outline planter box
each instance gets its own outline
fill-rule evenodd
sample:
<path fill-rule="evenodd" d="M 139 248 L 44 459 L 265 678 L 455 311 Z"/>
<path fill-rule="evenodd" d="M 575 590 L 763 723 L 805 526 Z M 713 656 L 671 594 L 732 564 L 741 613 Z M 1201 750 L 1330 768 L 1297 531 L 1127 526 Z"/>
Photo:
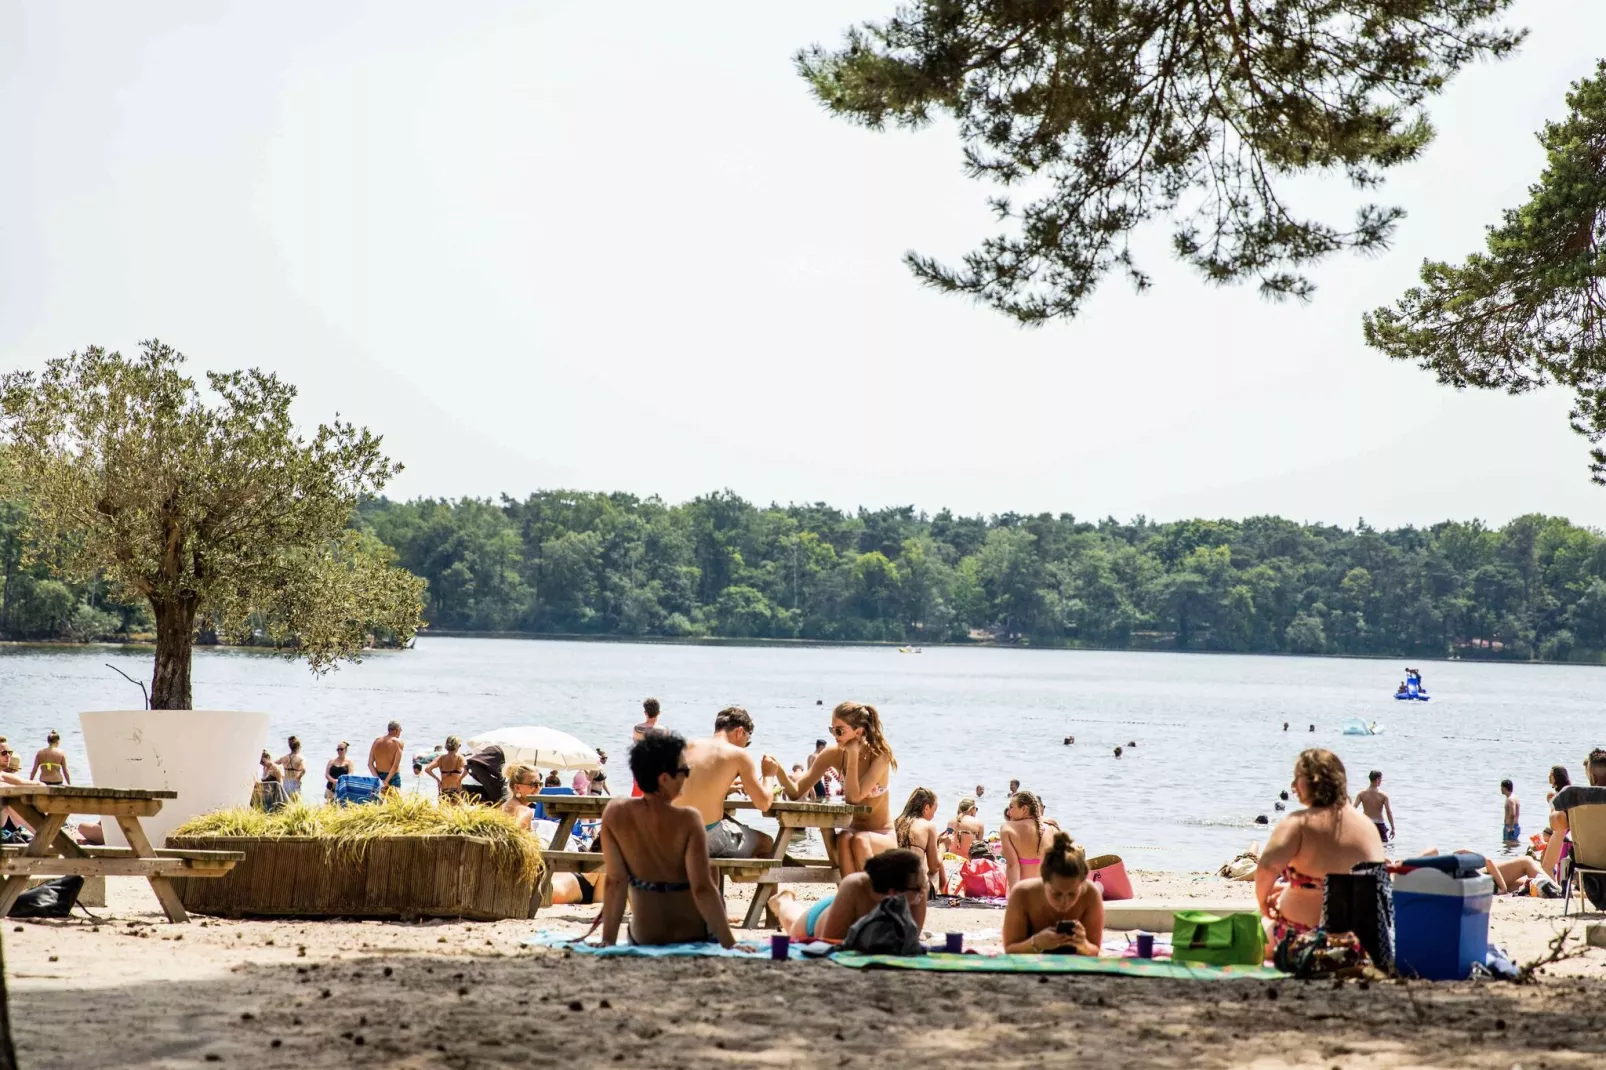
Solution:
<path fill-rule="evenodd" d="M 328 839 L 309 837 L 168 837 L 167 846 L 175 848 L 244 851 L 246 858 L 225 876 L 205 879 L 177 878 L 173 883 L 185 908 L 191 912 L 226 916 L 361 917 L 411 920 L 422 917 L 459 917 L 482 921 L 531 917 L 536 887 L 513 879 L 498 869 L 490 842 L 461 836 L 403 836 L 375 838 L 359 862 L 331 852 Z"/>
<path fill-rule="evenodd" d="M 259 770 L 259 756 L 268 738 L 269 714 L 257 712 L 186 710 L 87 711 L 80 714 L 92 781 L 96 786 L 144 790 L 174 790 L 179 796 L 165 804 L 159 813 L 141 822 L 151 843 L 159 843 L 173 829 L 196 816 L 213 810 L 248 805 Z M 128 846 L 115 820 L 103 822 L 107 846 Z"/>

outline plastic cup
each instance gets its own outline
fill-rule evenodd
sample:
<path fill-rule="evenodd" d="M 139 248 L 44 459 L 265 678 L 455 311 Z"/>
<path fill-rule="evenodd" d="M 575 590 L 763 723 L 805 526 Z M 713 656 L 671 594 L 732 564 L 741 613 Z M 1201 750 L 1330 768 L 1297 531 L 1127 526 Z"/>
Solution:
<path fill-rule="evenodd" d="M 1136 937 L 1137 956 L 1144 959 L 1152 959 L 1154 952 L 1154 934 L 1147 932 L 1139 932 Z"/>
<path fill-rule="evenodd" d="M 789 953 L 790 937 L 786 934 L 774 934 L 771 938 L 771 956 L 773 960 L 784 961 L 788 959 Z"/>
<path fill-rule="evenodd" d="M 945 940 L 944 949 L 947 953 L 958 954 L 963 953 L 963 944 L 964 934 L 961 932 L 950 932 L 945 934 Z"/>

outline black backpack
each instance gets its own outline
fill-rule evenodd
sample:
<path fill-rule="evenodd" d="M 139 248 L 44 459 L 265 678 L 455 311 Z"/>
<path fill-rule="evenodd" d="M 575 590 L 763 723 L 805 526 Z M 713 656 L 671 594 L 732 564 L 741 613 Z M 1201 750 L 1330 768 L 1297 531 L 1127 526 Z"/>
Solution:
<path fill-rule="evenodd" d="M 906 899 L 901 895 L 890 895 L 849 928 L 840 949 L 868 954 L 915 955 L 924 954 L 925 950 L 920 941 L 920 928 L 914 921 Z"/>
<path fill-rule="evenodd" d="M 9 917 L 32 918 L 64 918 L 69 916 L 82 890 L 84 878 L 75 874 L 54 879 L 21 894 L 9 912 Z"/>

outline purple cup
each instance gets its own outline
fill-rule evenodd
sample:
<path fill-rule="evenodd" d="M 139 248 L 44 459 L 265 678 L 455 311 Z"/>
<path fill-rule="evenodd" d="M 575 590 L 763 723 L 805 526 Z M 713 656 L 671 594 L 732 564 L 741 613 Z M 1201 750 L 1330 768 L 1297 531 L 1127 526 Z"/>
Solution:
<path fill-rule="evenodd" d="M 1137 956 L 1144 959 L 1152 959 L 1154 952 L 1154 934 L 1147 932 L 1139 932 L 1136 937 Z"/>
<path fill-rule="evenodd" d="M 786 934 L 773 934 L 771 938 L 771 956 L 773 960 L 784 961 L 788 959 L 789 953 L 790 937 Z"/>
<path fill-rule="evenodd" d="M 949 932 L 945 934 L 944 949 L 946 953 L 959 954 L 963 952 L 963 944 L 964 934 L 961 932 Z"/>

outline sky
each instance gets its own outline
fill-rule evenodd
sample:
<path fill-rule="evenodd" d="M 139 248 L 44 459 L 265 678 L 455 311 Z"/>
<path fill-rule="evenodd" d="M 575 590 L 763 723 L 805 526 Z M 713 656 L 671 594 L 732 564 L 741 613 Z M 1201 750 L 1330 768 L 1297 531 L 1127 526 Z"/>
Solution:
<path fill-rule="evenodd" d="M 153 336 L 187 353 L 195 370 L 264 367 L 298 386 L 297 418 L 309 427 L 338 414 L 377 431 L 406 470 L 387 488 L 392 497 L 522 496 L 541 488 L 620 490 L 677 501 L 726 487 L 752 500 L 1130 518 L 1236 517 L 1273 513 L 1304 521 L 1387 526 L 1543 512 L 1606 528 L 1606 490 L 1589 482 L 1587 442 L 1567 429 L 1568 394 L 1457 393 L 1363 345 L 1359 318 L 1413 284 L 1423 258 L 1462 260 L 1543 169 L 1535 130 L 1564 115 L 1567 84 L 1593 72 L 1606 21 L 1600 0 L 1517 0 L 1510 21 L 1532 31 L 1517 57 L 1464 70 L 1432 108 L 1438 140 L 1372 197 L 1408 209 L 1391 250 L 1377 257 L 1339 256 L 1316 268 L 1311 304 L 1270 304 L 1251 286 L 1214 288 L 1168 258 L 1164 222 L 1138 236 L 1149 292 L 1110 277 L 1076 320 L 1025 330 L 990 309 L 922 288 L 900 263 L 909 248 L 954 261 L 992 230 L 984 185 L 965 179 L 952 127 L 874 133 L 826 116 L 792 69 L 793 52 L 893 9 L 885 0 L 685 4 L 560 2 L 6 4 L 0 20 L 0 369 L 29 368 L 93 343 L 128 353 Z M 1340 180 L 1294 186 L 1298 206 L 1343 223 L 1361 198 Z"/>

